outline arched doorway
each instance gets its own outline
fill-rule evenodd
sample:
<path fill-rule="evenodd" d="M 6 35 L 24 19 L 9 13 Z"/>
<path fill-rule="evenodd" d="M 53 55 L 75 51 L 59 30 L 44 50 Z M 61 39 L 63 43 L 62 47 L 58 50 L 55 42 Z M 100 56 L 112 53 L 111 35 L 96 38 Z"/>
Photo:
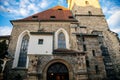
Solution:
<path fill-rule="evenodd" d="M 47 80 L 69 80 L 69 72 L 67 68 L 64 64 L 57 62 L 52 64 L 48 67 L 47 72 Z"/>

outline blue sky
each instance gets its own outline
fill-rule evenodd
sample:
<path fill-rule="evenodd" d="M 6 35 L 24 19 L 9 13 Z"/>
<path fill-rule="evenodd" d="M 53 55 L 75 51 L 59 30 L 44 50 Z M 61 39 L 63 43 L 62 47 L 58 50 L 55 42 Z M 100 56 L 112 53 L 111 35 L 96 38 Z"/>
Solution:
<path fill-rule="evenodd" d="M 56 5 L 60 4 L 61 5 L 67 7 L 67 5 L 66 0 L 0 0 L 0 36 L 3 35 L 8 35 L 10 34 L 12 29 L 12 24 L 11 26 L 10 20 L 21 19 L 19 18 L 24 18 L 33 14 L 39 12 L 43 11 L 55 6 Z M 106 17 L 106 19 L 111 30 L 119 34 L 119 38 L 120 36 L 120 0 L 99 0 L 100 4 L 104 14 Z"/>

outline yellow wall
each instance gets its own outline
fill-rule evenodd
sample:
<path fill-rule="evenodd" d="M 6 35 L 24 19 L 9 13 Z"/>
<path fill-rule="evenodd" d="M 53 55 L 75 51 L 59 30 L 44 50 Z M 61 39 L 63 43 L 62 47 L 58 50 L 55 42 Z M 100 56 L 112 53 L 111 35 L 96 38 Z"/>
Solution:
<path fill-rule="evenodd" d="M 100 8 L 99 0 L 67 0 L 68 4 L 68 8 L 71 10 L 75 3 L 77 6 L 82 6 L 83 7 L 88 6 L 92 6 L 96 8 Z M 90 4 L 86 4 L 85 1 L 88 1 L 89 3 Z"/>

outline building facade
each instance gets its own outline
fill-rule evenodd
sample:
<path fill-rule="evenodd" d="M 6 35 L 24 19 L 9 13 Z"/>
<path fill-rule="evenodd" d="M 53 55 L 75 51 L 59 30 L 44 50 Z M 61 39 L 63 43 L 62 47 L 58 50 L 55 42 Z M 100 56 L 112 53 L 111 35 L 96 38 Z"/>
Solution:
<path fill-rule="evenodd" d="M 14 59 L 11 66 L 12 68 L 11 70 L 10 68 L 8 80 L 11 79 L 16 79 L 18 78 L 32 80 L 101 80 L 105 79 L 114 80 L 116 76 L 119 77 L 119 65 L 120 49 L 119 40 L 117 37 L 116 33 L 113 32 L 109 30 L 107 23 L 100 7 L 98 0 L 67 0 L 68 6 L 68 8 L 67 8 L 60 6 L 56 6 L 52 8 L 42 12 L 33 15 L 23 19 L 17 20 L 12 20 L 11 22 L 13 26 L 13 29 L 11 35 L 11 39 L 9 47 L 9 51 L 14 57 Z"/>

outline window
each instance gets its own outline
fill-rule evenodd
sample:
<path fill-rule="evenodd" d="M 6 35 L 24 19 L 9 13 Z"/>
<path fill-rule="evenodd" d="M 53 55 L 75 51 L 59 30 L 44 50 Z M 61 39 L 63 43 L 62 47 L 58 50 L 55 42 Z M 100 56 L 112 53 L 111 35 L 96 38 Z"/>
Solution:
<path fill-rule="evenodd" d="M 87 67 L 90 67 L 89 62 L 89 60 L 86 60 L 86 63 Z"/>
<path fill-rule="evenodd" d="M 92 15 L 92 12 L 90 11 L 88 11 L 89 16 Z"/>
<path fill-rule="evenodd" d="M 82 40 L 84 43 L 85 39 L 84 36 L 82 36 Z"/>
<path fill-rule="evenodd" d="M 96 74 L 99 74 L 99 70 L 98 65 L 95 65 L 95 68 Z"/>
<path fill-rule="evenodd" d="M 26 66 L 27 56 L 27 51 L 29 39 L 29 36 L 27 35 L 25 35 L 22 40 L 20 51 L 19 59 L 18 63 L 18 67 L 25 67 Z"/>
<path fill-rule="evenodd" d="M 69 16 L 69 19 L 73 19 L 73 16 Z"/>
<path fill-rule="evenodd" d="M 50 16 L 50 19 L 55 19 L 57 17 L 53 16 Z"/>
<path fill-rule="evenodd" d="M 86 3 L 84 4 L 89 5 L 89 2 L 87 1 L 84 2 Z"/>
<path fill-rule="evenodd" d="M 58 39 L 58 48 L 66 48 L 66 45 L 65 36 L 63 32 L 61 32 L 60 34 L 59 32 Z"/>
<path fill-rule="evenodd" d="M 95 50 L 92 50 L 92 53 L 94 57 L 95 55 Z"/>
<path fill-rule="evenodd" d="M 73 11 L 76 13 L 77 13 L 77 10 Z"/>
<path fill-rule="evenodd" d="M 60 7 L 58 10 L 62 10 Z"/>
<path fill-rule="evenodd" d="M 43 44 L 43 39 L 39 39 L 38 42 L 38 44 Z"/>
<path fill-rule="evenodd" d="M 86 45 L 84 43 L 83 46 L 83 51 L 87 51 Z"/>
<path fill-rule="evenodd" d="M 38 19 L 38 16 L 32 16 L 32 19 Z"/>

